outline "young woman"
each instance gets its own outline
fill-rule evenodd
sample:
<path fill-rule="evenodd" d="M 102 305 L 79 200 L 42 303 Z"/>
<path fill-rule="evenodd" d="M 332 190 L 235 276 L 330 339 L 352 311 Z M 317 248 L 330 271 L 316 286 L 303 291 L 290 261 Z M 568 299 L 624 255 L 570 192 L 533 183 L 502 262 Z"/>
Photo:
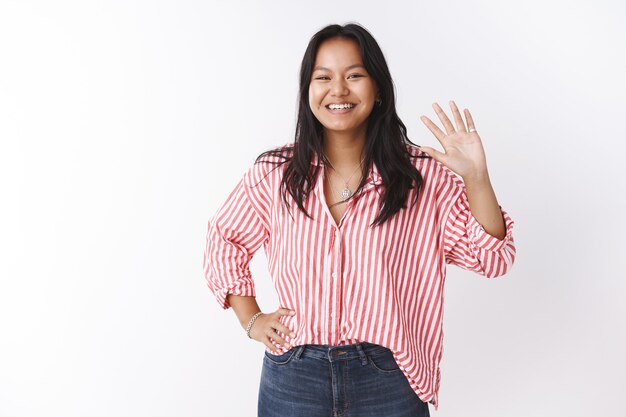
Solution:
<path fill-rule="evenodd" d="M 232 306 L 249 337 L 266 345 L 258 397 L 258 416 L 429 416 L 428 402 L 437 409 L 442 349 L 443 289 L 447 263 L 490 277 L 502 276 L 514 264 L 515 250 L 512 229 L 514 223 L 497 201 L 489 179 L 483 147 L 469 110 L 464 110 L 465 122 L 454 102 L 450 102 L 454 125 L 439 105 L 433 104 L 444 130 L 423 115 L 421 119 L 443 147 L 444 152 L 413 144 L 396 112 L 392 79 L 381 49 L 368 31 L 356 24 L 326 26 L 311 38 L 301 65 L 298 120 L 294 142 L 261 153 L 209 222 L 203 268 L 209 287 L 224 310 Z M 282 307 L 264 314 L 257 304 L 248 262 L 262 245 L 266 252 L 269 270 Z"/>

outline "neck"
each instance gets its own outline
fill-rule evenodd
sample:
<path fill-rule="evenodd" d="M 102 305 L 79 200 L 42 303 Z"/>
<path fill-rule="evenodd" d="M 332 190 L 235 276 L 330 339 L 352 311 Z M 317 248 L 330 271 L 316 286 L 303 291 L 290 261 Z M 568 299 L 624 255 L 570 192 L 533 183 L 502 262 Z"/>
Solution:
<path fill-rule="evenodd" d="M 365 134 L 340 133 L 334 132 L 324 132 L 323 152 L 330 161 L 333 167 L 337 170 L 352 170 L 356 166 L 360 164 L 363 158 L 363 153 L 365 142 Z"/>

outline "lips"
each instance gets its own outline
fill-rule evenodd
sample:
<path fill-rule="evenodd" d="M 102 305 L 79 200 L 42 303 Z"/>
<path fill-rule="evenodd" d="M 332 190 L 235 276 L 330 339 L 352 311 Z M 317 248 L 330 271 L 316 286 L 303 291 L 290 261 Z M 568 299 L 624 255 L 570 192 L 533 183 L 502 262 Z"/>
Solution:
<path fill-rule="evenodd" d="M 330 113 L 334 115 L 341 115 L 346 114 L 351 112 L 355 109 L 357 105 L 355 103 L 351 103 L 347 102 L 348 103 L 330 103 L 324 107 L 326 107 L 326 108 L 329 112 Z M 332 104 L 349 104 L 353 106 L 351 107 L 346 108 L 332 109 L 328 107 Z"/>
<path fill-rule="evenodd" d="M 341 103 L 330 103 L 324 106 L 328 109 L 330 109 L 330 107 L 328 106 L 335 105 L 349 105 L 353 106 L 346 109 L 354 108 L 357 105 L 354 103 L 347 102 L 343 102 Z M 336 110 L 338 109 L 333 109 Z M 341 110 L 343 110 L 342 108 Z"/>

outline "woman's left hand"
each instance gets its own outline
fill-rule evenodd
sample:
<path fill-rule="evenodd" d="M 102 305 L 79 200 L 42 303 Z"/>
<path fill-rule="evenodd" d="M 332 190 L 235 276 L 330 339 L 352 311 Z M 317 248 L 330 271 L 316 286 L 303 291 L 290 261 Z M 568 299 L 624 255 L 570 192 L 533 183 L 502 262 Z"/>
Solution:
<path fill-rule="evenodd" d="M 420 147 L 427 154 L 459 175 L 465 180 L 485 177 L 488 175 L 485 155 L 481 140 L 477 132 L 471 115 L 468 109 L 463 109 L 467 122 L 467 128 L 454 101 L 449 102 L 456 124 L 456 130 L 445 113 L 437 103 L 433 103 L 433 107 L 444 126 L 447 134 L 443 131 L 426 116 L 421 116 L 420 118 L 441 144 L 444 148 L 445 154 L 425 145 Z"/>

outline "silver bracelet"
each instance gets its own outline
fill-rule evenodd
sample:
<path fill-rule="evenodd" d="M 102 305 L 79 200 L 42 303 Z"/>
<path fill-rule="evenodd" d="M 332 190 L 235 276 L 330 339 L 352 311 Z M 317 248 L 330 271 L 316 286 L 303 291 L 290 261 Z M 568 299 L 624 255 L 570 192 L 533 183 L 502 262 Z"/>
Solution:
<path fill-rule="evenodd" d="M 252 325 L 257 318 L 259 316 L 264 313 L 260 312 L 258 312 L 254 315 L 253 315 L 248 324 L 246 330 L 246 332 L 249 338 L 251 338 L 250 335 L 250 330 Z"/>

